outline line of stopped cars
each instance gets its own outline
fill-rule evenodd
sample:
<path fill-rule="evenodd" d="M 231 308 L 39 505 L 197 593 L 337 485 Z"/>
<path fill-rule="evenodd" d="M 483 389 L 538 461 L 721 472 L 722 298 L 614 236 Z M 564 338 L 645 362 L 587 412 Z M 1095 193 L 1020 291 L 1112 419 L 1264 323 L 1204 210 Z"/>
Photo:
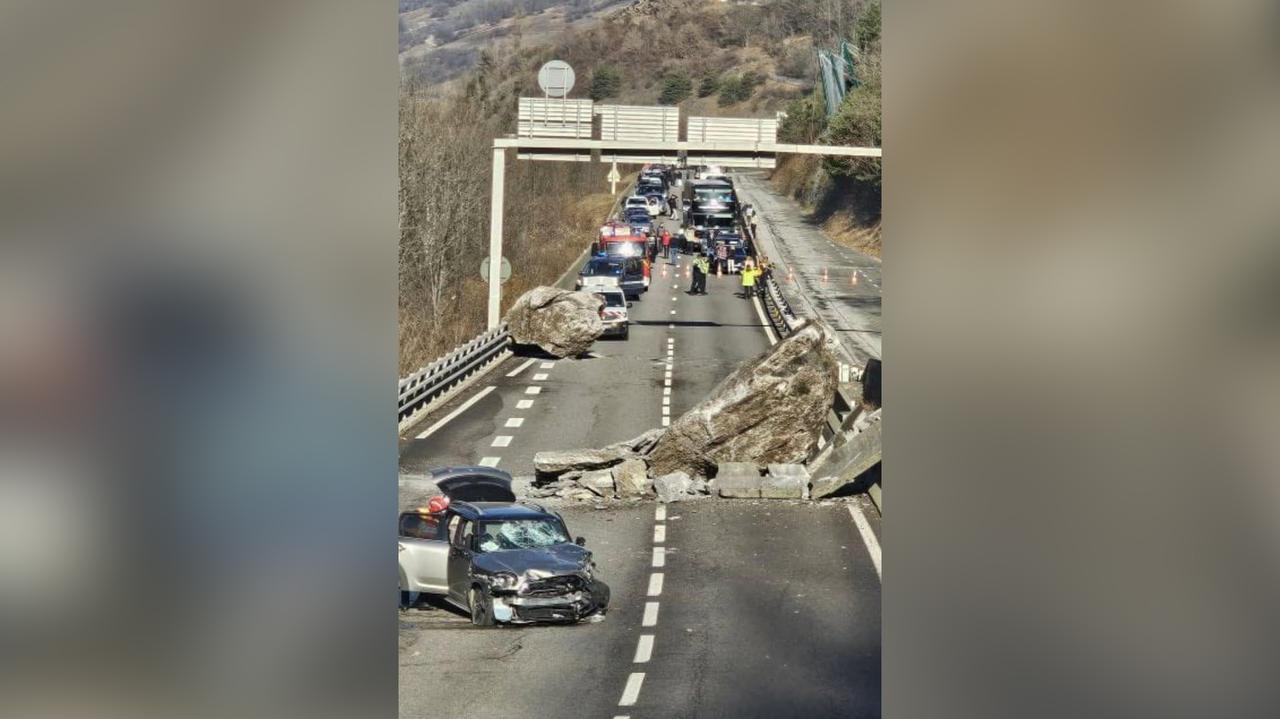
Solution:
<path fill-rule="evenodd" d="M 596 575 L 596 564 L 582 537 L 572 540 L 562 516 L 532 502 L 515 500 L 510 474 L 491 467 L 450 467 L 431 470 L 431 478 L 440 494 L 430 498 L 428 506 L 400 513 L 398 541 L 400 605 L 403 611 L 417 605 L 423 595 L 432 595 L 468 614 L 474 626 L 491 626 L 497 623 L 574 622 L 604 619 L 610 599 L 610 587 Z"/>
<path fill-rule="evenodd" d="M 665 216 L 681 220 L 681 229 L 673 239 L 683 252 L 704 252 L 710 244 L 713 251 L 723 244 L 725 252 L 724 270 L 732 274 L 742 267 L 751 253 L 744 235 L 736 229 L 738 203 L 732 180 L 721 168 L 703 166 L 681 171 L 671 165 L 649 164 L 638 175 L 634 193 L 623 201 L 618 217 L 604 224 L 586 262 L 577 275 L 574 289 L 599 294 L 604 301 L 599 317 L 605 326 L 604 336 L 627 339 L 629 335 L 629 308 L 650 288 L 653 257 L 660 252 L 658 218 Z"/>

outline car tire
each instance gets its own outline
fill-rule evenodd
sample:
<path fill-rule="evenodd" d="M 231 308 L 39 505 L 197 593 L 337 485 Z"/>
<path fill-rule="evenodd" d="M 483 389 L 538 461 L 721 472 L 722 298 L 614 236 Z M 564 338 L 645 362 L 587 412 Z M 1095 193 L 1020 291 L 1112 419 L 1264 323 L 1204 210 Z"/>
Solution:
<path fill-rule="evenodd" d="M 624 340 L 628 340 L 629 336 L 629 326 L 624 326 L 620 336 Z"/>
<path fill-rule="evenodd" d="M 489 596 L 487 591 L 479 587 L 473 587 L 469 594 L 469 601 L 472 624 L 476 626 L 493 626 L 495 622 L 492 604 L 492 600 Z"/>

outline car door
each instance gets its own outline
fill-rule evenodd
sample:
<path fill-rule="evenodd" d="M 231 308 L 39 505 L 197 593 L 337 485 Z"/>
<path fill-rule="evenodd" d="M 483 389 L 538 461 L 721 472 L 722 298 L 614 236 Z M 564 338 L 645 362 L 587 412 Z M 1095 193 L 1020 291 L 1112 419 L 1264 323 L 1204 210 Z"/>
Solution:
<path fill-rule="evenodd" d="M 450 533 L 448 556 L 448 583 L 450 599 L 462 606 L 468 606 L 468 592 L 470 587 L 472 550 L 471 541 L 474 530 L 474 522 L 460 518 Z"/>
<path fill-rule="evenodd" d="M 445 540 L 443 527 L 445 520 L 444 515 L 431 515 L 410 512 L 400 515 L 398 543 L 398 556 L 401 588 L 406 591 L 423 592 L 435 594 L 444 594 L 448 591 L 447 568 L 449 546 Z"/>

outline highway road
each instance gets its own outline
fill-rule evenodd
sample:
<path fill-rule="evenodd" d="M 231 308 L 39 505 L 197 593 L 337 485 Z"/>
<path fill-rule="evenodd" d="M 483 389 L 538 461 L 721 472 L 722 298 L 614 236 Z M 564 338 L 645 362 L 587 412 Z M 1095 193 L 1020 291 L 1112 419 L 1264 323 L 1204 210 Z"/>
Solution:
<path fill-rule="evenodd" d="M 862 366 L 868 358 L 881 358 L 881 264 L 879 260 L 836 243 L 826 236 L 816 224 L 810 221 L 794 201 L 773 191 L 762 173 L 755 172 L 736 172 L 735 186 L 741 201 L 753 204 L 760 212 L 758 227 L 760 247 L 776 263 L 775 275 L 786 298 L 796 312 L 805 317 L 820 317 L 833 328 L 856 365 Z"/>
<path fill-rule="evenodd" d="M 612 608 L 604 621 L 571 626 L 473 628 L 465 615 L 440 605 L 400 615 L 400 716 L 567 717 L 878 717 L 880 713 L 880 603 L 879 514 L 863 499 L 823 503 L 705 499 L 666 506 L 647 503 L 559 506 L 573 535 L 584 536 L 613 592 Z M 658 259 L 650 292 L 633 304 L 630 340 L 600 340 L 589 359 L 513 357 L 401 435 L 401 473 L 416 474 L 434 466 L 467 463 L 494 464 L 518 477 L 532 475 L 532 454 L 543 449 L 594 447 L 638 435 L 693 406 L 739 363 L 766 350 L 771 342 L 758 304 L 741 298 L 738 276 L 709 278 L 709 296 L 688 296 L 688 256 L 676 267 Z"/>
<path fill-rule="evenodd" d="M 739 276 L 709 277 L 707 296 L 689 296 L 691 257 L 683 255 L 678 266 L 659 258 L 653 267 L 651 289 L 630 307 L 631 327 L 629 340 L 600 339 L 588 359 L 513 358 L 401 436 L 401 472 L 416 473 L 440 464 L 481 463 L 497 466 L 517 476 L 533 475 L 532 458 L 535 451 L 599 446 L 634 437 L 662 425 L 662 416 L 676 417 L 705 397 L 713 387 L 740 363 L 768 349 L 763 317 L 753 302 L 742 299 Z M 429 433 L 433 425 L 471 402 L 458 417 Z M 668 352 L 672 360 L 670 392 L 665 394 Z"/>

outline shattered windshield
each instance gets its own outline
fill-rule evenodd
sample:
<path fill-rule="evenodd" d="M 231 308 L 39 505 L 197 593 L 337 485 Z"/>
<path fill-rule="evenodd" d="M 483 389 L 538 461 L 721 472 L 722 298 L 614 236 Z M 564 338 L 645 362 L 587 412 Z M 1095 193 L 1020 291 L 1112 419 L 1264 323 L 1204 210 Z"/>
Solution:
<path fill-rule="evenodd" d="M 543 518 L 484 522 L 480 525 L 475 545 L 477 551 L 482 553 L 518 549 L 535 549 L 548 547 L 557 544 L 567 543 L 569 539 L 561 523 L 555 519 Z"/>

